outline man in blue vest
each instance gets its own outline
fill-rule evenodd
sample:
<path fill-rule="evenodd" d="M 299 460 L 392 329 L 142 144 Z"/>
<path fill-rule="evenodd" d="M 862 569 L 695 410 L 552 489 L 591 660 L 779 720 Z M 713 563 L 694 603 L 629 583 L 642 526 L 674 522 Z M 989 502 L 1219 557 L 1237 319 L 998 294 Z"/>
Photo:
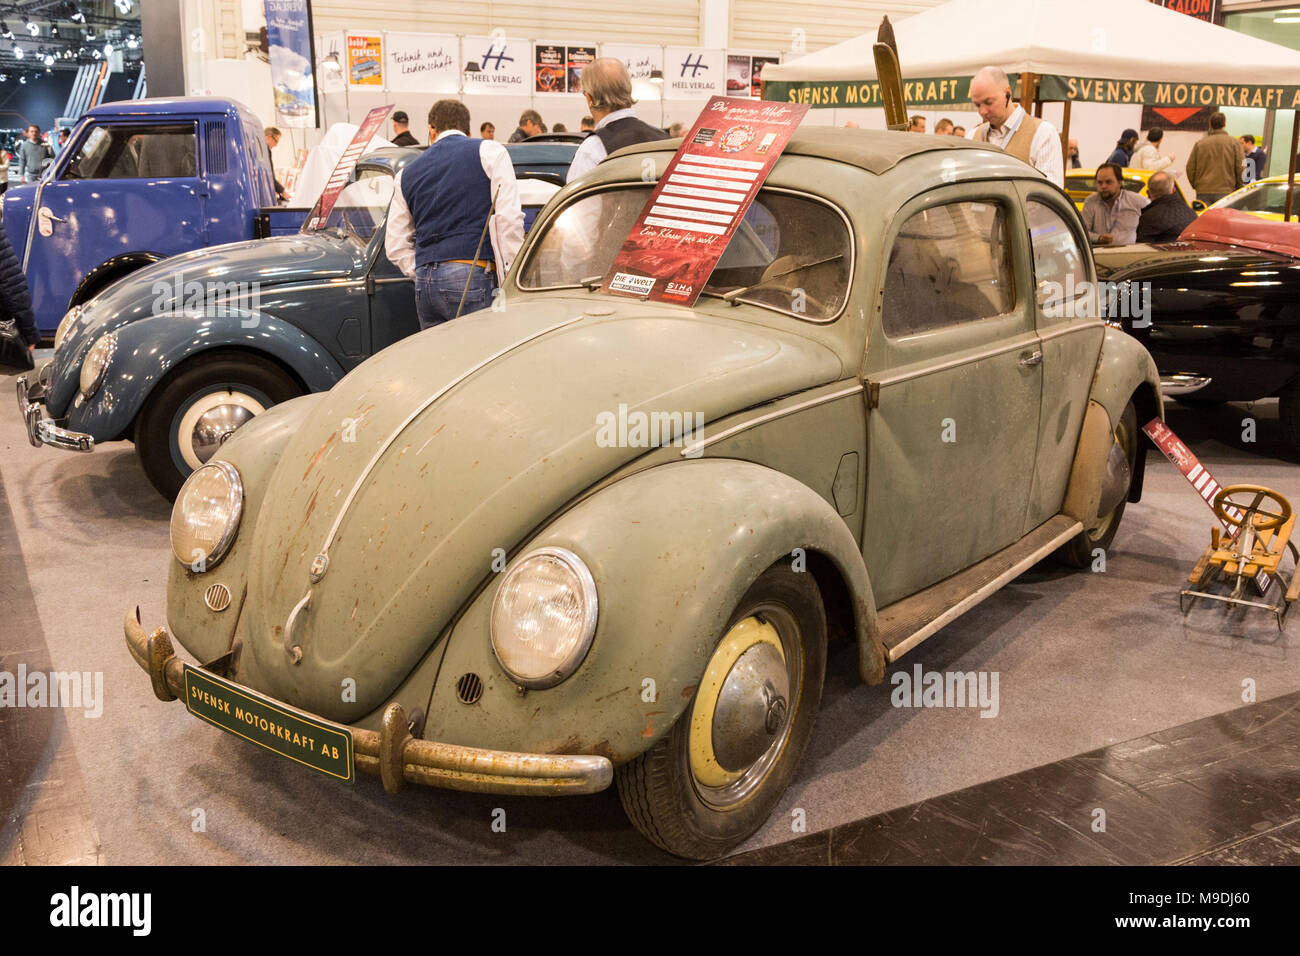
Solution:
<path fill-rule="evenodd" d="M 524 221 L 514 169 L 505 147 L 498 142 L 469 137 L 469 109 L 458 100 L 439 100 L 429 111 L 430 146 L 398 174 L 387 220 L 385 248 L 390 261 L 415 282 L 416 308 L 421 327 L 426 329 L 461 315 L 491 306 L 498 277 L 506 273 L 523 243 Z"/>

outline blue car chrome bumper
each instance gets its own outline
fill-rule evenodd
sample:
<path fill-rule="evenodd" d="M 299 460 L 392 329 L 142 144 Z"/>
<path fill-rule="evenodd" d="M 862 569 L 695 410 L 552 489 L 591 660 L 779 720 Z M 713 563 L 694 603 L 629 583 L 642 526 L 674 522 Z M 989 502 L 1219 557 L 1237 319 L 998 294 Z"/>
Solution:
<path fill-rule="evenodd" d="M 90 452 L 94 447 L 94 438 L 88 434 L 71 431 L 58 426 L 54 420 L 43 416 L 45 387 L 40 381 L 29 384 L 26 375 L 17 379 L 17 397 L 19 411 L 25 425 L 29 441 L 35 448 L 44 445 L 71 451 Z"/>

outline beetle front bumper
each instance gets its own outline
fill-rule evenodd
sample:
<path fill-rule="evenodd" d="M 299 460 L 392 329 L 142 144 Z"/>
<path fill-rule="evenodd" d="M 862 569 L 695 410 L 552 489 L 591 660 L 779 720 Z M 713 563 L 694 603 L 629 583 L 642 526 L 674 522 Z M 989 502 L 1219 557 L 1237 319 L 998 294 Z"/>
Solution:
<path fill-rule="evenodd" d="M 94 449 L 94 438 L 88 434 L 67 430 L 56 425 L 55 420 L 43 416 L 45 386 L 39 382 L 29 384 L 26 375 L 17 379 L 17 398 L 19 411 L 24 423 L 29 441 L 36 448 L 43 444 L 70 451 L 89 452 Z"/>
<path fill-rule="evenodd" d="M 380 776 L 386 791 L 396 793 L 408 782 L 458 790 L 513 795 L 571 795 L 596 793 L 611 786 L 614 768 L 609 758 L 593 755 L 561 755 L 514 753 L 440 743 L 412 737 L 403 707 L 394 701 L 384 713 L 382 732 L 347 727 L 316 717 L 312 718 L 353 737 L 354 772 Z M 184 664 L 175 654 L 165 626 L 146 636 L 137 609 L 127 614 L 124 624 L 126 643 L 134 659 L 149 674 L 156 697 L 166 702 L 184 697 Z"/>

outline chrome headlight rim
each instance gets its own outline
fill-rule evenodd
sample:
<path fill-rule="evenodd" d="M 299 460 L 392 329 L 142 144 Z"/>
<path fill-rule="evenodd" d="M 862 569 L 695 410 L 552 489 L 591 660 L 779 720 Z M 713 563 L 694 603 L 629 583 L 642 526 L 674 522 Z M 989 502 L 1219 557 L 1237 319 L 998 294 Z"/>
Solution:
<path fill-rule="evenodd" d="M 202 568 L 196 569 L 197 560 L 191 555 L 184 557 L 177 551 L 174 536 L 169 529 L 170 542 L 174 556 L 182 566 L 194 573 L 206 573 L 218 565 L 228 553 L 233 545 L 241 523 L 244 494 L 242 479 L 236 467 L 230 462 L 219 459 L 213 459 L 196 469 L 186 480 L 177 496 L 173 511 L 182 505 L 185 498 L 186 486 L 205 469 L 215 469 L 224 475 L 228 483 L 228 493 L 224 504 L 228 512 L 225 528 L 214 546 L 202 559 Z"/>
<path fill-rule="evenodd" d="M 59 350 L 71 329 L 79 320 L 84 312 L 85 307 L 82 303 L 73 306 L 67 311 L 57 327 L 54 339 L 54 347 L 55 353 Z"/>
<path fill-rule="evenodd" d="M 594 578 L 585 562 L 573 551 L 557 546 L 545 546 L 530 550 L 519 558 L 504 574 L 494 597 L 489 614 L 489 642 L 494 657 L 510 679 L 519 686 L 529 689 L 547 689 L 558 685 L 572 676 L 585 660 L 594 640 L 598 622 L 599 602 Z M 497 648 L 497 639 L 492 627 L 497 606 L 511 581 L 524 572 L 530 561 L 540 557 L 550 557 L 563 563 L 577 577 L 581 591 L 585 627 L 581 637 L 574 649 L 555 669 L 539 677 L 530 677 L 517 674 L 506 664 Z"/>
<path fill-rule="evenodd" d="M 109 332 L 94 342 L 83 358 L 79 378 L 79 394 L 83 401 L 94 396 L 103 383 L 116 351 L 117 345 L 116 332 Z M 95 358 L 102 345 L 103 351 L 99 366 L 94 372 L 92 380 L 87 385 L 86 378 L 87 365 Z"/>

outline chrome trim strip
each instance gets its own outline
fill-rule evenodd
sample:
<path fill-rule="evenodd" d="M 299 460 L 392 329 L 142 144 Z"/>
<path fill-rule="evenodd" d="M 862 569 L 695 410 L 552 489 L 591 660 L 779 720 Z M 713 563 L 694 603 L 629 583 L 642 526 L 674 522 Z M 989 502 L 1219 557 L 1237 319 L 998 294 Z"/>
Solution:
<path fill-rule="evenodd" d="M 328 551 L 346 515 L 359 492 L 380 460 L 395 443 L 406 428 L 434 403 L 478 371 L 512 351 L 530 342 L 581 320 L 585 317 L 579 315 L 531 334 L 487 357 L 462 373 L 419 405 L 390 435 L 382 444 L 361 473 L 342 505 L 319 552 L 328 561 Z M 322 578 L 327 572 L 327 568 L 320 573 Z"/>
<path fill-rule="evenodd" d="M 1019 350 L 1033 349 L 1041 339 L 1035 334 L 1021 338 L 1010 344 L 988 349 L 984 351 L 954 359 L 930 367 L 885 378 L 871 380 L 882 387 L 889 385 L 897 384 L 938 372 L 944 371 L 984 359 Z"/>
<path fill-rule="evenodd" d="M 1037 334 L 1040 341 L 1047 341 L 1062 336 L 1099 327 L 1104 329 L 1106 325 L 1104 320 L 1099 319 L 1082 324 L 1059 329 L 1050 332 Z"/>
<path fill-rule="evenodd" d="M 1070 527 L 1019 561 L 1000 575 L 946 611 L 902 642 L 889 649 L 887 657 L 891 663 L 970 609 L 1078 534 L 1083 530 L 1082 522 L 1075 521 Z"/>
<path fill-rule="evenodd" d="M 38 215 L 45 182 L 40 180 L 34 193 L 26 245 L 22 262 L 22 272 L 27 273 L 32 246 L 36 232 Z M 50 163 L 52 168 L 54 163 Z"/>
<path fill-rule="evenodd" d="M 706 447 L 761 424 L 784 417 L 797 412 L 863 391 L 865 387 L 861 382 L 853 386 L 761 415 L 747 421 L 738 423 L 714 435 L 684 447 L 681 452 L 681 457 L 696 457 Z"/>
<path fill-rule="evenodd" d="M 376 285 L 385 285 L 401 283 L 413 283 L 413 278 L 403 276 L 397 277 L 381 278 L 374 280 Z"/>

